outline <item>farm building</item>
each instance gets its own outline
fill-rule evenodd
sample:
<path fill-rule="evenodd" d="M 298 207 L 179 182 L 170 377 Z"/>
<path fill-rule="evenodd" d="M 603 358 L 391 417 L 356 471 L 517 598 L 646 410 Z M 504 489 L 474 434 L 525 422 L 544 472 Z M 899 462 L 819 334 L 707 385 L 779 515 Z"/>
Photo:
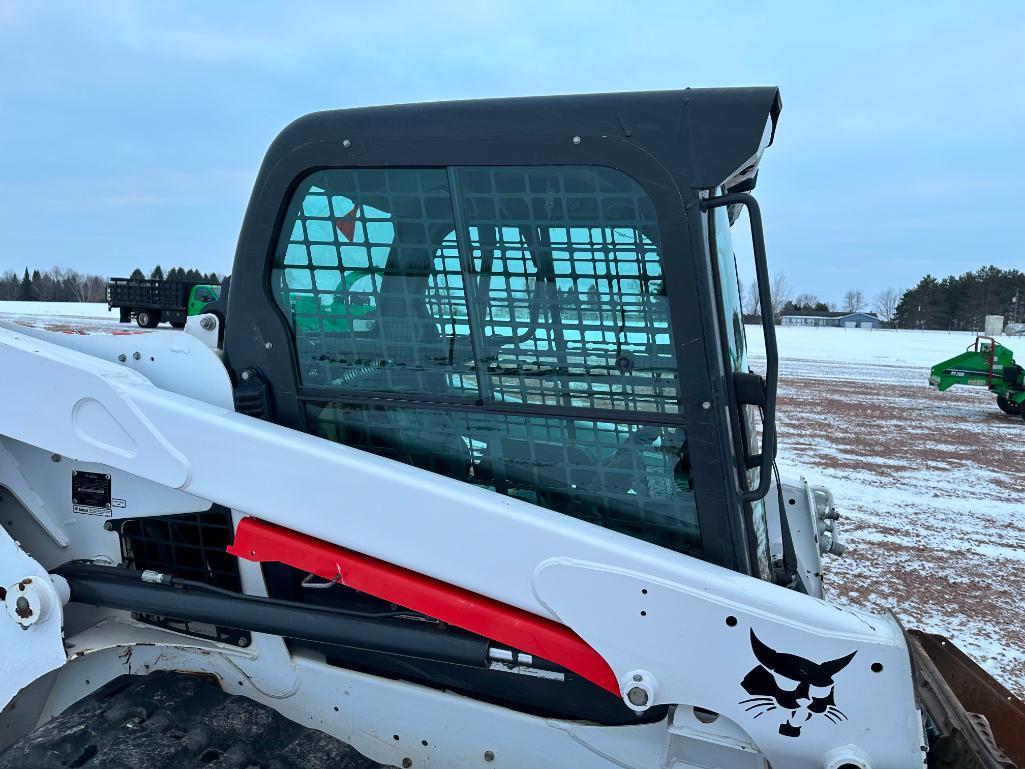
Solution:
<path fill-rule="evenodd" d="M 813 311 L 801 311 L 781 314 L 781 324 L 787 326 L 812 326 L 873 329 L 878 328 L 882 325 L 882 320 L 872 313 L 858 312 L 853 313 L 841 312 Z"/>

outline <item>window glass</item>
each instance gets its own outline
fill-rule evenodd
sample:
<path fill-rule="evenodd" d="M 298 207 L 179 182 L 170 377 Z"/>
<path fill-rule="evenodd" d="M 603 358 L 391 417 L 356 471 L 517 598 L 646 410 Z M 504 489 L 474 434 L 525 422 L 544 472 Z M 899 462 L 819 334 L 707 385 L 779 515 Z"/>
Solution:
<path fill-rule="evenodd" d="M 293 222 L 284 232 L 275 272 L 280 306 L 293 323 L 302 384 L 368 391 L 400 392 L 455 396 L 476 390 L 470 345 L 464 332 L 467 314 L 458 253 L 453 247 L 450 258 L 435 259 L 440 246 L 455 231 L 446 171 L 437 169 L 328 170 L 311 175 L 300 189 L 293 204 Z"/>
<path fill-rule="evenodd" d="M 490 413 L 471 410 L 459 411 L 330 403 L 308 404 L 308 415 L 323 437 L 477 485 L 689 554 L 700 555 L 700 536 L 682 427 Z"/>
<path fill-rule="evenodd" d="M 279 305 L 293 326 L 302 386 L 306 386 L 308 427 L 328 438 L 477 485 L 685 552 L 698 554 L 700 544 L 660 252 L 660 237 L 652 203 L 635 181 L 616 170 L 592 167 L 326 170 L 313 174 L 300 185 L 283 229 L 273 274 Z M 367 406 L 366 395 L 388 395 L 389 406 Z M 452 400 L 452 408 L 430 405 L 441 397 Z"/>
<path fill-rule="evenodd" d="M 590 167 L 526 167 L 522 168 L 471 168 L 458 171 L 462 205 L 468 230 L 477 298 L 483 309 L 483 334 L 490 375 L 486 386 L 495 400 L 678 414 L 678 384 L 659 249 L 658 227 L 650 200 L 632 179 L 613 169 Z"/>
<path fill-rule="evenodd" d="M 728 207 L 713 208 L 714 254 L 719 279 L 720 295 L 719 300 L 722 313 L 723 333 L 726 342 L 727 360 L 730 371 L 747 372 L 749 368 L 737 258 L 733 245 Z M 768 531 L 764 501 L 756 500 L 751 505 L 752 523 L 760 572 L 767 578 L 771 573 L 769 562 Z M 739 409 L 740 426 L 744 445 L 749 456 L 757 455 L 761 450 L 758 428 L 758 408 L 751 405 L 742 405 Z M 761 473 L 760 468 L 748 468 L 743 469 L 750 490 L 758 486 Z"/>
<path fill-rule="evenodd" d="M 721 301 L 725 327 L 723 331 L 726 337 L 732 371 L 748 371 L 747 352 L 739 276 L 736 257 L 732 241 L 728 208 L 724 206 L 713 209 L 715 220 L 715 248 L 721 288 Z"/>

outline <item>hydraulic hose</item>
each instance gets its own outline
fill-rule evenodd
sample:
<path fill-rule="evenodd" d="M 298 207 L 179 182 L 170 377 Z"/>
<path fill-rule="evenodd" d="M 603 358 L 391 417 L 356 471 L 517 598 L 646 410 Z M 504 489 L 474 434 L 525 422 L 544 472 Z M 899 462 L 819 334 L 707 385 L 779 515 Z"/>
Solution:
<path fill-rule="evenodd" d="M 68 581 L 72 601 L 108 608 L 151 614 L 301 640 L 480 667 L 488 665 L 488 640 L 436 624 L 413 620 L 404 622 L 396 617 L 413 615 L 406 611 L 362 612 L 329 608 L 238 593 L 156 572 L 145 572 L 85 563 L 68 563 L 53 572 Z"/>

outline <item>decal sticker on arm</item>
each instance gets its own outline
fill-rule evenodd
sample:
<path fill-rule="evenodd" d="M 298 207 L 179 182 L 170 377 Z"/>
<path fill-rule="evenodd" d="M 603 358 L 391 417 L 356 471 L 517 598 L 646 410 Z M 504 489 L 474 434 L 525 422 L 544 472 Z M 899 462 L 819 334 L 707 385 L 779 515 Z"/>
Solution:
<path fill-rule="evenodd" d="M 779 733 L 784 736 L 799 737 L 803 726 L 815 716 L 821 716 L 832 723 L 837 723 L 848 718 L 836 705 L 834 676 L 851 662 L 857 652 L 829 661 L 817 663 L 799 656 L 776 651 L 760 640 L 752 629 L 750 635 L 753 653 L 759 664 L 748 673 L 740 684 L 751 697 L 740 701 L 755 719 L 768 714 L 772 717 L 784 718 L 779 725 Z"/>

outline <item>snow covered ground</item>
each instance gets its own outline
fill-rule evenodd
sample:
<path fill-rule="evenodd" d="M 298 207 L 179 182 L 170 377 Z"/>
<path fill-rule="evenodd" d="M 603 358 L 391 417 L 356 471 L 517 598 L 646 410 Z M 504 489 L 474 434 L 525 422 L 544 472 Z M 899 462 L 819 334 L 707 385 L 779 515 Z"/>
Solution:
<path fill-rule="evenodd" d="M 974 341 L 974 334 L 851 329 L 777 328 L 781 359 L 779 418 L 781 472 L 831 487 L 844 518 L 839 523 L 848 551 L 843 559 L 828 558 L 826 574 L 830 593 L 845 602 L 878 610 L 893 609 L 907 625 L 947 635 L 1019 695 L 1025 695 L 1025 424 L 1020 418 L 1004 416 L 986 391 L 958 388 L 940 394 L 927 385 L 928 367 L 963 350 Z M 0 318 L 63 330 L 109 331 L 127 328 L 102 304 L 57 304 L 0 302 Z M 763 366 L 761 328 L 747 327 L 754 367 Z M 1025 337 L 1000 339 L 1025 359 Z"/>
<path fill-rule="evenodd" d="M 118 310 L 110 310 L 105 303 L 37 302 L 15 301 L 0 301 L 0 320 L 33 325 L 41 325 L 60 330 L 66 328 L 80 328 L 86 330 L 100 329 L 118 325 L 119 315 Z"/>
<path fill-rule="evenodd" d="M 781 362 L 805 361 L 849 364 L 853 363 L 912 369 L 927 368 L 962 351 L 973 344 L 976 336 L 975 332 L 917 331 L 881 329 L 877 330 L 800 327 L 777 327 L 776 332 Z M 765 349 L 761 326 L 750 325 L 746 327 L 749 346 L 754 356 Z M 1025 358 L 1025 337 L 1000 336 L 996 340 L 1014 350 L 1016 341 Z"/>

